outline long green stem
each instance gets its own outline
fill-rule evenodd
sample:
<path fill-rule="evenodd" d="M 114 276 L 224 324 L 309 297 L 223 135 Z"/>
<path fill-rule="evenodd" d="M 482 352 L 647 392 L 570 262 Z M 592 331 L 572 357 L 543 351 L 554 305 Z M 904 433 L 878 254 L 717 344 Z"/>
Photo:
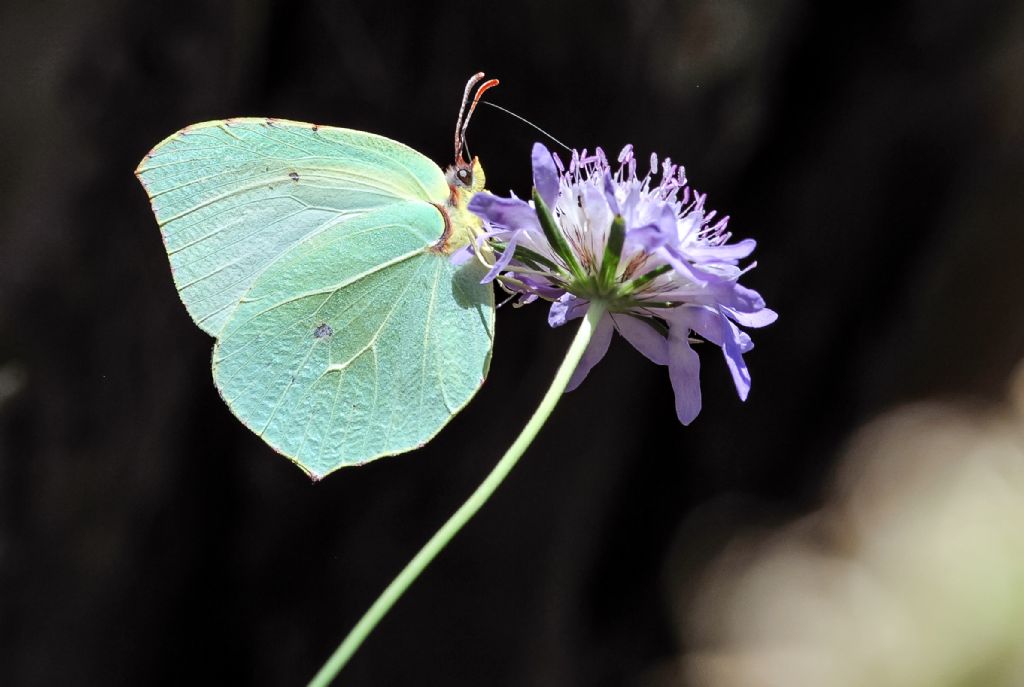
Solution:
<path fill-rule="evenodd" d="M 598 303 L 592 303 L 551 385 L 523 430 L 485 479 L 469 497 L 406 565 L 370 607 L 310 682 L 308 687 L 324 687 L 330 684 L 376 626 L 411 584 L 491 496 L 509 473 L 536 436 L 550 415 L 564 391 L 588 344 L 594 331 L 604 312 L 604 306 Z"/>

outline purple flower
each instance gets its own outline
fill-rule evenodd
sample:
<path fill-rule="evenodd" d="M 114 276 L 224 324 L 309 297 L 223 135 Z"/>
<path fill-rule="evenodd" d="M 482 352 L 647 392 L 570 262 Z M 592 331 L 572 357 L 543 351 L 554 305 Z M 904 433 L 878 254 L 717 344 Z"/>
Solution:
<path fill-rule="evenodd" d="M 539 299 L 552 301 L 548 322 L 554 327 L 584 315 L 592 302 L 599 301 L 607 308 L 568 387 L 572 391 L 605 355 L 615 330 L 655 364 L 667 366 L 675 394 L 677 417 L 688 425 L 700 412 L 699 358 L 692 345 L 704 340 L 721 348 L 741 400 L 747 399 L 751 377 L 742 356 L 754 347 L 750 337 L 739 328 L 767 326 L 777 318 L 758 293 L 739 284 L 739 278 L 755 264 L 742 268 L 738 264 L 752 253 L 756 244 L 751 239 L 730 243 L 727 218 L 705 208 L 705 196 L 690 190 L 683 169 L 666 158 L 661 162 L 657 185 L 653 179 L 659 168 L 657 156 L 650 156 L 650 171 L 640 178 L 631 145 L 622 149 L 614 172 L 602 150 L 574 152 L 567 168 L 539 142 L 532 150 L 534 188 L 533 201 L 481 192 L 473 196 L 468 208 L 484 220 L 484 232 L 475 249 L 491 268 L 483 281 L 495 280 L 523 304 Z"/>

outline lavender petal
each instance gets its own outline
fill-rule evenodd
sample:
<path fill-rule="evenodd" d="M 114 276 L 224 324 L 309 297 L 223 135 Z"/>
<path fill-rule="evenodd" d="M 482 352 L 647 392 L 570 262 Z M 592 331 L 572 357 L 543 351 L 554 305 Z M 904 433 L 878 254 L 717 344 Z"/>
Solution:
<path fill-rule="evenodd" d="M 681 337 L 688 335 L 688 331 L 683 332 L 684 329 L 694 331 L 709 341 L 719 346 L 724 346 L 725 334 L 722 327 L 722 318 L 717 311 L 706 306 L 683 306 L 666 311 L 665 316 L 670 326 L 670 332 L 677 331 Z"/>
<path fill-rule="evenodd" d="M 610 173 L 606 171 L 603 177 L 603 188 L 605 197 L 610 208 L 614 215 L 622 215 L 619 204 L 616 198 L 614 182 Z"/>
<path fill-rule="evenodd" d="M 568 293 L 566 293 L 553 303 L 549 312 L 548 323 L 552 328 L 560 326 L 573 319 L 581 317 L 585 314 L 589 306 L 589 301 L 577 297 Z"/>
<path fill-rule="evenodd" d="M 539 194 L 549 208 L 553 208 L 558 195 L 559 183 L 559 175 L 550 151 L 542 143 L 536 142 L 533 147 L 532 152 L 533 182 Z"/>
<path fill-rule="evenodd" d="M 629 315 L 620 314 L 612 317 L 616 329 L 634 348 L 654 363 L 660 365 L 669 365 L 668 343 L 665 337 L 658 333 L 654 328 L 637 318 Z"/>
<path fill-rule="evenodd" d="M 699 377 L 700 369 L 700 362 L 698 354 L 692 349 L 685 334 L 681 335 L 670 335 L 668 350 L 669 356 L 669 374 L 675 397 L 675 403 L 677 416 L 682 425 L 689 425 L 697 416 L 701 409 L 702 402 Z"/>
<path fill-rule="evenodd" d="M 533 296 L 530 301 L 536 300 L 538 296 L 551 301 L 555 301 L 567 294 L 564 289 L 553 285 L 549 282 L 543 279 L 539 279 L 532 275 L 516 273 L 514 265 L 510 273 L 526 287 Z"/>
<path fill-rule="evenodd" d="M 719 300 L 722 304 L 739 312 L 750 313 L 757 312 L 765 308 L 765 302 L 762 296 L 756 291 L 743 286 L 734 282 L 728 292 L 720 295 Z"/>
<path fill-rule="evenodd" d="M 674 247 L 670 244 L 666 244 L 657 250 L 657 254 L 666 262 L 672 266 L 674 270 L 688 280 L 698 285 L 704 286 L 708 284 L 710 275 L 702 271 L 697 270 L 678 249 Z"/>
<path fill-rule="evenodd" d="M 768 308 L 763 308 L 755 312 L 741 312 L 729 307 L 722 307 L 728 316 L 740 325 L 756 328 L 764 327 L 775 322 L 779 315 L 774 311 Z"/>
<path fill-rule="evenodd" d="M 603 359 L 608 350 L 614 329 L 613 323 L 609 315 L 605 314 L 601 319 L 592 335 L 591 339 L 566 388 L 566 392 L 572 391 L 578 387 L 587 376 L 592 368 Z"/>
<path fill-rule="evenodd" d="M 724 356 L 733 378 L 740 400 L 746 401 L 751 385 L 751 378 L 742 354 L 753 347 L 750 338 L 739 331 L 740 330 L 722 314 L 721 318 L 725 332 L 723 351 Z"/>
<path fill-rule="evenodd" d="M 472 245 L 467 245 L 452 253 L 448 261 L 454 266 L 461 266 L 467 263 L 473 258 L 474 252 Z"/>
<path fill-rule="evenodd" d="M 653 223 L 642 226 L 629 229 L 627 235 L 627 241 L 629 246 L 635 248 L 640 248 L 647 252 L 652 252 L 663 246 L 669 241 L 670 237 L 664 233 L 658 225 Z"/>
<path fill-rule="evenodd" d="M 495 196 L 487 192 L 480 192 L 473 195 L 468 204 L 468 209 L 482 219 L 497 227 L 501 227 L 507 230 L 524 229 L 522 230 L 541 232 L 540 226 L 534 209 L 525 201 L 515 198 L 506 198 Z M 503 232 L 495 232 L 500 238 Z"/>
<path fill-rule="evenodd" d="M 502 250 L 494 264 L 481 281 L 481 283 L 488 283 L 494 280 L 500 273 L 506 269 L 514 254 L 518 239 L 521 230 L 517 230 L 512 232 L 504 249 Z"/>
<path fill-rule="evenodd" d="M 725 262 L 735 264 L 735 262 L 749 256 L 756 249 L 756 242 L 752 239 L 746 239 L 733 244 L 709 245 L 697 245 L 688 247 L 687 254 L 697 262 Z"/>

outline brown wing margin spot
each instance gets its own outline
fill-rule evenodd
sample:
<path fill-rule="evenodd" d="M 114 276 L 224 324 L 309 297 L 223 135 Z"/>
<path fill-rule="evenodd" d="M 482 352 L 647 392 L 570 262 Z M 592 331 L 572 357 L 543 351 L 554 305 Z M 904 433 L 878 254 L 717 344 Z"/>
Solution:
<path fill-rule="evenodd" d="M 444 229 L 442 234 L 438 241 L 430 247 L 429 251 L 448 255 L 448 246 L 452 233 L 452 226 L 450 217 L 445 207 L 437 203 L 433 203 L 434 207 L 440 212 L 444 222 Z"/>

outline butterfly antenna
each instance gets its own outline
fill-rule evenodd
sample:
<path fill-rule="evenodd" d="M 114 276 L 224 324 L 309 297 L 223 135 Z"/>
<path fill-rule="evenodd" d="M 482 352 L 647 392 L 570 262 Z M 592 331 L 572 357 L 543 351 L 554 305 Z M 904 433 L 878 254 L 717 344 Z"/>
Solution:
<path fill-rule="evenodd" d="M 483 101 L 484 104 L 501 111 L 515 118 L 533 128 L 567 151 L 571 153 L 571 148 L 537 125 L 523 117 L 503 107 L 488 101 Z"/>
<path fill-rule="evenodd" d="M 470 94 L 473 88 L 484 76 L 484 72 L 479 72 L 470 77 L 466 84 L 463 97 L 461 103 L 455 130 L 454 144 L 455 162 L 465 164 L 463 156 L 464 138 L 464 128 L 463 123 Z"/>
<path fill-rule="evenodd" d="M 490 79 L 480 85 L 466 114 L 465 120 L 462 124 L 460 134 L 465 151 L 468 157 L 472 158 L 469 149 L 466 134 L 472 115 L 480 101 L 482 95 L 488 90 L 499 85 L 499 79 Z M 480 76 L 483 76 L 481 72 Z"/>

